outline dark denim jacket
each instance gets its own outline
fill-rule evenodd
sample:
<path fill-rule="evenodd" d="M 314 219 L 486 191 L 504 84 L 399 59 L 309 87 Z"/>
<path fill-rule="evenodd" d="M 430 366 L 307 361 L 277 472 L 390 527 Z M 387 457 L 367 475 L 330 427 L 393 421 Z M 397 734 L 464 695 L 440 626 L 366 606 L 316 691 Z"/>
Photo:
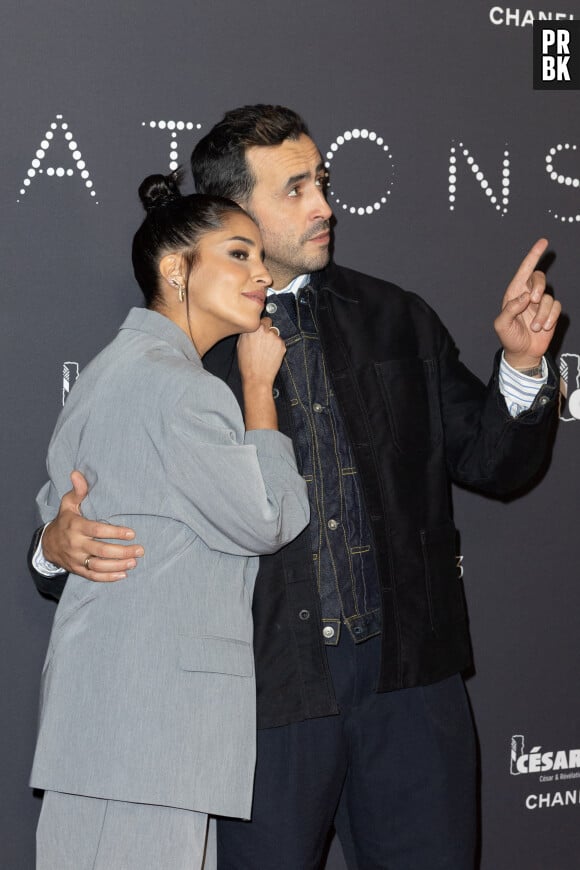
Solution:
<path fill-rule="evenodd" d="M 293 428 L 293 440 L 298 467 L 309 486 L 311 517 L 309 529 L 314 573 L 321 602 L 322 630 L 326 644 L 337 644 L 343 623 L 357 642 L 380 632 L 380 596 L 371 533 L 356 466 L 337 401 L 328 377 L 315 321 L 313 293 L 306 287 L 297 297 L 289 292 L 269 296 L 266 311 L 285 340 L 287 351 L 277 382 L 277 403 L 285 402 L 290 409 Z"/>

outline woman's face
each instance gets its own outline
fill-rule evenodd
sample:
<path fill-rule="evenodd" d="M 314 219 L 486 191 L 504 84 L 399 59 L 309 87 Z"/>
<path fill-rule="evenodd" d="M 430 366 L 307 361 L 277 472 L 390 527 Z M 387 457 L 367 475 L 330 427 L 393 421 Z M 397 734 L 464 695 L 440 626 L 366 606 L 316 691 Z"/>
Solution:
<path fill-rule="evenodd" d="M 227 335 L 254 331 L 259 327 L 261 313 L 264 307 L 267 287 L 271 284 L 271 278 L 263 262 L 262 240 L 256 224 L 244 214 L 229 214 L 222 229 L 205 233 L 198 243 L 196 260 L 189 275 L 188 286 L 190 323 L 195 342 L 200 352 Z"/>

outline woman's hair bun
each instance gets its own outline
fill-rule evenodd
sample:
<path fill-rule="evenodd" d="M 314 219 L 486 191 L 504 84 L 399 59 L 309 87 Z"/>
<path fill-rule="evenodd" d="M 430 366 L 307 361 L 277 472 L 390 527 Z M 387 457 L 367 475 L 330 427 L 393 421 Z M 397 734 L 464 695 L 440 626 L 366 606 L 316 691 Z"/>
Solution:
<path fill-rule="evenodd" d="M 139 188 L 138 193 L 140 199 L 147 213 L 151 212 L 170 203 L 175 200 L 181 198 L 180 185 L 182 178 L 182 174 L 181 170 L 177 170 L 166 176 L 159 174 L 151 175 L 144 179 Z"/>

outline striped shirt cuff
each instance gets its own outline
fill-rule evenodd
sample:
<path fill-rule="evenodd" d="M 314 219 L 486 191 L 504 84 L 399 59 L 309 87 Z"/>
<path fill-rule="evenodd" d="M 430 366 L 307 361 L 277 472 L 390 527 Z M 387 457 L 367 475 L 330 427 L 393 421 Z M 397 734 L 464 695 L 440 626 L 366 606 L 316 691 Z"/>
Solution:
<path fill-rule="evenodd" d="M 43 530 L 36 549 L 32 557 L 32 566 L 37 572 L 46 577 L 50 577 L 65 573 L 66 573 L 66 569 L 61 568 L 48 561 L 44 556 L 42 545 L 42 540 L 48 523 Z"/>
<path fill-rule="evenodd" d="M 547 362 L 542 357 L 542 376 L 538 378 L 528 376 L 510 366 L 506 361 L 502 352 L 499 370 L 499 389 L 505 400 L 510 416 L 515 417 L 530 408 L 541 387 L 547 383 L 548 375 Z"/>

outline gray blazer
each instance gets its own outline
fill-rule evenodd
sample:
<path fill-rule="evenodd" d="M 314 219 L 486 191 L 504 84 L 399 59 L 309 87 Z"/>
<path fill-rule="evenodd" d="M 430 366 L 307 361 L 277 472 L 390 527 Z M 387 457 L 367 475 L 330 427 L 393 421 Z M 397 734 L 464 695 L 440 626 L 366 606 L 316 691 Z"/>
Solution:
<path fill-rule="evenodd" d="M 306 483 L 297 472 L 291 440 L 277 431 L 245 431 L 240 409 L 228 386 L 205 371 L 189 338 L 167 318 L 148 310 L 132 309 L 116 338 L 82 372 L 59 418 L 48 452 L 49 480 L 37 498 L 43 522 L 54 518 L 62 494 L 70 488 L 69 471 L 76 467 L 87 476 L 91 492 L 82 505 L 85 517 L 133 526 L 146 554 L 126 579 L 113 583 L 95 583 L 71 574 L 56 613 L 42 679 L 39 733 L 31 779 L 33 787 L 126 801 L 166 805 L 229 816 L 250 817 L 255 753 L 255 698 L 251 604 L 259 554 L 274 552 L 297 535 L 309 521 Z"/>

